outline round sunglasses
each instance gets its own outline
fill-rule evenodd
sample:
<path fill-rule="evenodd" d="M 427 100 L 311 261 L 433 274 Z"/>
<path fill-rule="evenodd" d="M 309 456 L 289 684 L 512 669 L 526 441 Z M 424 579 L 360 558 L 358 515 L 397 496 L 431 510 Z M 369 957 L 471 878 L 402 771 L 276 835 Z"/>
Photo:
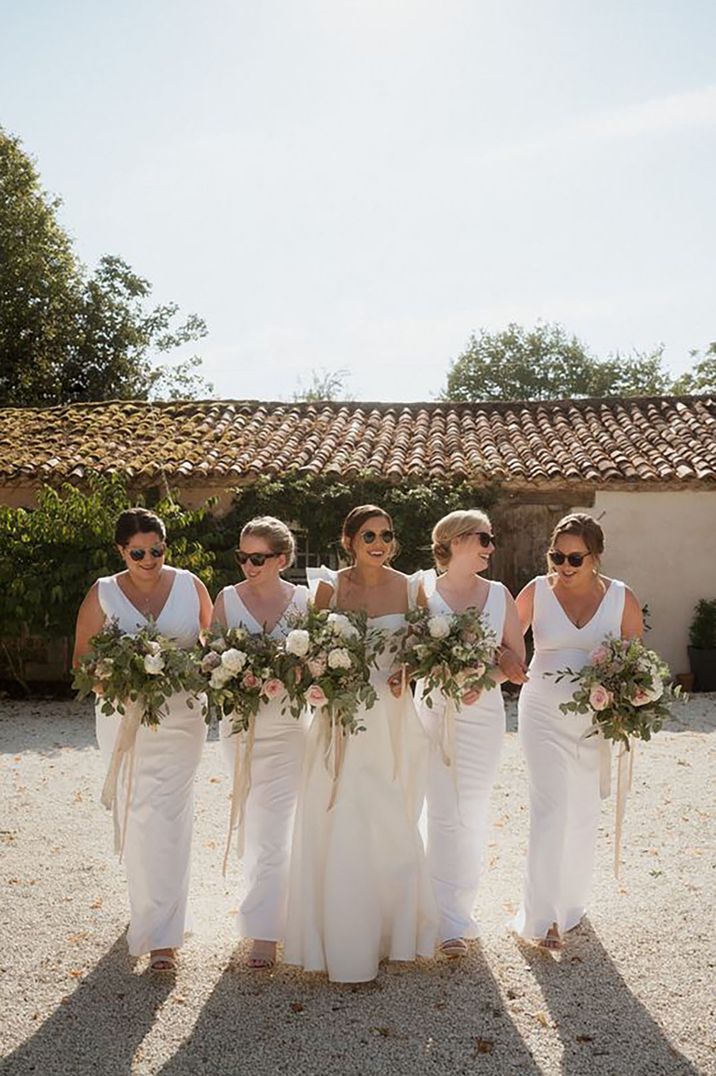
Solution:
<path fill-rule="evenodd" d="M 158 559 L 164 556 L 166 552 L 166 545 L 160 546 L 153 546 L 148 549 L 142 548 L 132 548 L 127 550 L 129 557 L 135 562 L 142 562 L 148 553 L 153 559 Z"/>
<path fill-rule="evenodd" d="M 365 544 L 371 544 L 375 542 L 378 537 L 385 543 L 388 544 L 392 542 L 395 536 L 393 531 L 389 529 L 385 529 L 385 530 L 378 532 L 367 530 L 361 533 L 361 537 Z"/>
<path fill-rule="evenodd" d="M 547 555 L 553 564 L 557 566 L 561 566 L 567 561 L 569 565 L 576 568 L 581 567 L 585 558 L 592 555 L 588 552 L 584 553 L 575 553 L 565 554 L 557 550 L 549 550 Z"/>
<path fill-rule="evenodd" d="M 278 557 L 282 554 L 276 552 L 270 553 L 249 553 L 239 550 L 235 552 L 236 559 L 241 566 L 245 565 L 249 560 L 253 566 L 259 567 L 263 566 L 266 560 Z"/>

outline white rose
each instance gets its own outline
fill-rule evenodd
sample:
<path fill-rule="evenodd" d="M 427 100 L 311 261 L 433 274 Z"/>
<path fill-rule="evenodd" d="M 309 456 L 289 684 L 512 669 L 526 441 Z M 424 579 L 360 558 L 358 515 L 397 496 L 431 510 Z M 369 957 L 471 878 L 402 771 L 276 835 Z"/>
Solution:
<path fill-rule="evenodd" d="M 222 653 L 221 658 L 222 665 L 233 675 L 241 671 L 246 663 L 247 659 L 246 653 L 235 648 L 229 648 Z"/>
<path fill-rule="evenodd" d="M 310 645 L 310 637 L 308 631 L 301 629 L 294 629 L 289 632 L 286 638 L 285 646 L 287 653 L 300 657 L 304 657 L 308 652 Z"/>
<path fill-rule="evenodd" d="M 145 643 L 147 653 L 153 655 L 159 655 L 161 652 L 161 646 L 159 642 L 155 640 L 150 640 Z"/>
<path fill-rule="evenodd" d="M 441 615 L 437 615 L 429 618 L 428 623 L 428 628 L 430 636 L 434 639 L 441 639 L 447 637 L 450 632 L 450 623 L 447 617 Z"/>
<path fill-rule="evenodd" d="M 164 668 L 164 661 L 160 654 L 147 654 L 144 658 L 144 667 L 146 672 L 151 675 L 158 675 Z"/>
<path fill-rule="evenodd" d="M 338 635 L 345 639 L 354 639 L 358 637 L 359 633 L 348 617 L 339 613 L 332 613 L 328 616 L 327 621 Z"/>
<path fill-rule="evenodd" d="M 232 679 L 233 674 L 225 665 L 220 665 L 212 671 L 210 679 L 210 687 L 219 689 L 224 687 L 228 681 Z"/>
<path fill-rule="evenodd" d="M 352 664 L 351 657 L 347 649 L 341 647 L 332 649 L 328 654 L 328 666 L 332 669 L 350 669 Z"/>

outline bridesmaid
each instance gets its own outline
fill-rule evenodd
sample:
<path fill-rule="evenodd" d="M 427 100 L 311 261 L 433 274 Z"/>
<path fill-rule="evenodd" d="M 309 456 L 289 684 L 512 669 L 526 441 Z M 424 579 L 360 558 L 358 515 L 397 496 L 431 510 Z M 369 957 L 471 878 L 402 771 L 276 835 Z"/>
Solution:
<path fill-rule="evenodd" d="M 467 955 L 467 939 L 479 935 L 473 911 L 481 875 L 486 838 L 489 800 L 497 770 L 505 729 L 505 710 L 500 687 L 482 693 L 466 692 L 455 716 L 454 759 L 446 758 L 441 744 L 445 701 L 434 697 L 432 709 L 421 703 L 420 713 L 431 740 L 427 792 L 427 856 L 440 916 L 438 939 L 442 953 L 452 958 Z M 495 541 L 490 519 L 477 509 L 451 512 L 437 523 L 432 532 L 433 556 L 440 575 L 437 579 L 434 572 L 426 573 L 425 584 L 430 612 L 439 614 L 461 613 L 470 608 L 478 610 L 498 639 L 498 666 L 492 670 L 492 677 L 498 684 L 510 678 L 514 683 L 525 683 L 525 648 L 514 600 L 503 584 L 479 578 L 488 566 Z M 415 697 L 422 701 L 422 685 L 418 683 Z"/>
<path fill-rule="evenodd" d="M 290 851 L 297 794 L 301 773 L 307 717 L 295 718 L 281 712 L 282 700 L 265 701 L 257 717 L 250 767 L 250 789 L 246 803 L 244 862 L 248 887 L 236 918 L 239 935 L 254 940 L 247 964 L 251 969 L 271 969 L 275 963 L 277 943 L 284 938 Z M 282 579 L 280 573 L 293 563 L 295 548 L 293 534 L 283 522 L 269 516 L 252 519 L 241 531 L 237 558 L 246 580 L 223 589 L 216 600 L 214 620 L 226 628 L 242 627 L 255 634 L 264 631 L 280 639 L 290 631 L 290 614 L 307 610 L 308 591 L 305 586 L 294 586 Z M 231 719 L 223 718 L 220 728 L 222 752 L 232 774 L 234 770 L 238 736 L 231 735 Z"/>
<path fill-rule="evenodd" d="M 519 731 L 529 772 L 530 824 L 523 903 L 512 926 L 523 937 L 551 950 L 563 948 L 562 934 L 576 926 L 584 915 L 590 891 L 600 807 L 600 762 L 610 746 L 600 737 L 581 738 L 591 726 L 590 715 L 563 715 L 558 705 L 570 699 L 576 685 L 564 679 L 559 683 L 545 674 L 569 667 L 577 671 L 590 661 L 590 653 L 608 636 L 631 638 L 642 635 L 643 625 L 639 601 L 623 583 L 600 574 L 600 558 L 605 545 L 601 526 L 589 514 L 573 513 L 558 522 L 551 537 L 547 556 L 548 574 L 531 581 L 516 599 L 523 632 L 532 625 L 535 649 L 529 672 L 529 682 L 523 687 L 519 702 Z"/>
<path fill-rule="evenodd" d="M 193 814 L 193 784 L 207 732 L 199 704 L 190 705 L 187 695 L 176 694 L 167 701 L 168 713 L 155 730 L 141 725 L 137 731 L 124 854 L 130 901 L 129 952 L 134 957 L 149 952 L 152 971 L 173 971 L 176 966 L 176 951 L 182 944 L 188 925 L 187 911 Z M 201 628 L 210 625 L 212 604 L 204 584 L 190 572 L 165 565 L 166 529 L 160 517 L 142 507 L 123 511 L 116 522 L 115 541 L 126 570 L 97 580 L 82 603 L 77 621 L 73 663 L 90 650 L 90 639 L 114 618 L 123 632 L 130 634 L 145 626 L 151 616 L 160 631 L 186 649 L 195 645 Z M 120 723 L 119 715 L 101 713 L 99 701 L 96 707 L 96 735 L 104 759 L 109 764 Z"/>

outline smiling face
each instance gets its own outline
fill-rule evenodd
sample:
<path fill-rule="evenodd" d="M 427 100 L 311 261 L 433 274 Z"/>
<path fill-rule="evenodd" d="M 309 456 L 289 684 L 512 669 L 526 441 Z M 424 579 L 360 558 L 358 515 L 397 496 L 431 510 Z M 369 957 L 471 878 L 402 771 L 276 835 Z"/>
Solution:
<path fill-rule="evenodd" d="M 458 535 L 450 541 L 450 550 L 451 554 L 449 563 L 459 569 L 463 569 L 478 573 L 484 572 L 488 568 L 491 555 L 494 551 L 494 544 L 491 540 L 487 546 L 483 545 L 485 539 L 481 539 L 479 535 L 492 536 L 492 530 L 488 524 L 477 525 L 471 533 Z"/>
<path fill-rule="evenodd" d="M 563 554 L 567 559 L 571 555 L 584 556 L 581 565 L 571 564 L 566 558 L 562 564 L 556 564 L 550 556 L 550 568 L 565 586 L 576 587 L 592 578 L 596 565 L 593 557 L 590 553 L 584 540 L 581 536 L 569 534 L 561 534 L 556 539 L 552 548 L 559 554 Z"/>
<path fill-rule="evenodd" d="M 386 516 L 376 514 L 369 517 L 363 522 L 355 536 L 350 539 L 346 539 L 346 550 L 352 554 L 356 566 L 383 566 L 388 563 L 395 550 L 395 543 L 392 537 L 392 529 L 390 520 Z"/>
<path fill-rule="evenodd" d="M 263 585 L 278 581 L 281 570 L 286 567 L 287 559 L 285 554 L 274 555 L 276 551 L 271 546 L 267 539 L 259 535 L 250 533 L 242 536 L 239 546 L 239 553 L 244 554 L 266 556 L 263 564 L 255 564 L 249 558 L 241 565 L 241 569 L 247 581 L 252 585 Z"/>
<path fill-rule="evenodd" d="M 141 584 L 158 577 L 165 562 L 166 544 L 158 532 L 152 532 L 138 532 L 128 539 L 126 545 L 118 546 L 118 550 L 132 581 Z"/>

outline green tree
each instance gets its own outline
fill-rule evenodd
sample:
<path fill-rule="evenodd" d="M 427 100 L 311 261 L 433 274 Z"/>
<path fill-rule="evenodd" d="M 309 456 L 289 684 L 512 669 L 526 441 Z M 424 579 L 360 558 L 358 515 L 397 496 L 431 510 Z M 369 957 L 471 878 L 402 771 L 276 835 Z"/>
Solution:
<path fill-rule="evenodd" d="M 695 365 L 691 371 L 683 375 L 673 383 L 673 392 L 680 394 L 709 394 L 716 393 L 716 341 L 713 341 L 703 354 L 697 350 L 690 351 L 690 356 Z"/>
<path fill-rule="evenodd" d="M 576 336 L 568 334 L 560 324 L 540 323 L 531 330 L 513 323 L 495 334 L 482 329 L 471 337 L 465 350 L 451 365 L 442 398 L 448 400 L 524 400 L 659 394 L 667 389 L 669 380 L 662 367 L 662 348 L 647 354 L 636 353 L 625 358 L 617 354 L 604 361 L 594 358 Z"/>
<path fill-rule="evenodd" d="M 199 358 L 193 357 L 176 366 L 158 364 L 157 357 L 207 334 L 204 322 L 194 314 L 177 326 L 178 307 L 174 304 L 150 306 L 151 285 L 118 257 L 105 256 L 91 275 L 75 255 L 71 240 L 57 219 L 61 202 L 42 189 L 37 169 L 18 140 L 0 128 L 0 406 L 42 406 L 77 401 L 117 398 L 147 398 L 161 391 L 168 395 L 192 395 L 214 391 L 198 375 Z"/>
<path fill-rule="evenodd" d="M 330 401 L 339 399 L 343 400 L 350 399 L 347 395 L 347 383 L 350 377 L 349 370 L 341 369 L 334 371 L 328 371 L 324 368 L 311 370 L 311 379 L 305 386 L 299 377 L 298 386 L 292 397 L 295 402 L 311 402 Z"/>

